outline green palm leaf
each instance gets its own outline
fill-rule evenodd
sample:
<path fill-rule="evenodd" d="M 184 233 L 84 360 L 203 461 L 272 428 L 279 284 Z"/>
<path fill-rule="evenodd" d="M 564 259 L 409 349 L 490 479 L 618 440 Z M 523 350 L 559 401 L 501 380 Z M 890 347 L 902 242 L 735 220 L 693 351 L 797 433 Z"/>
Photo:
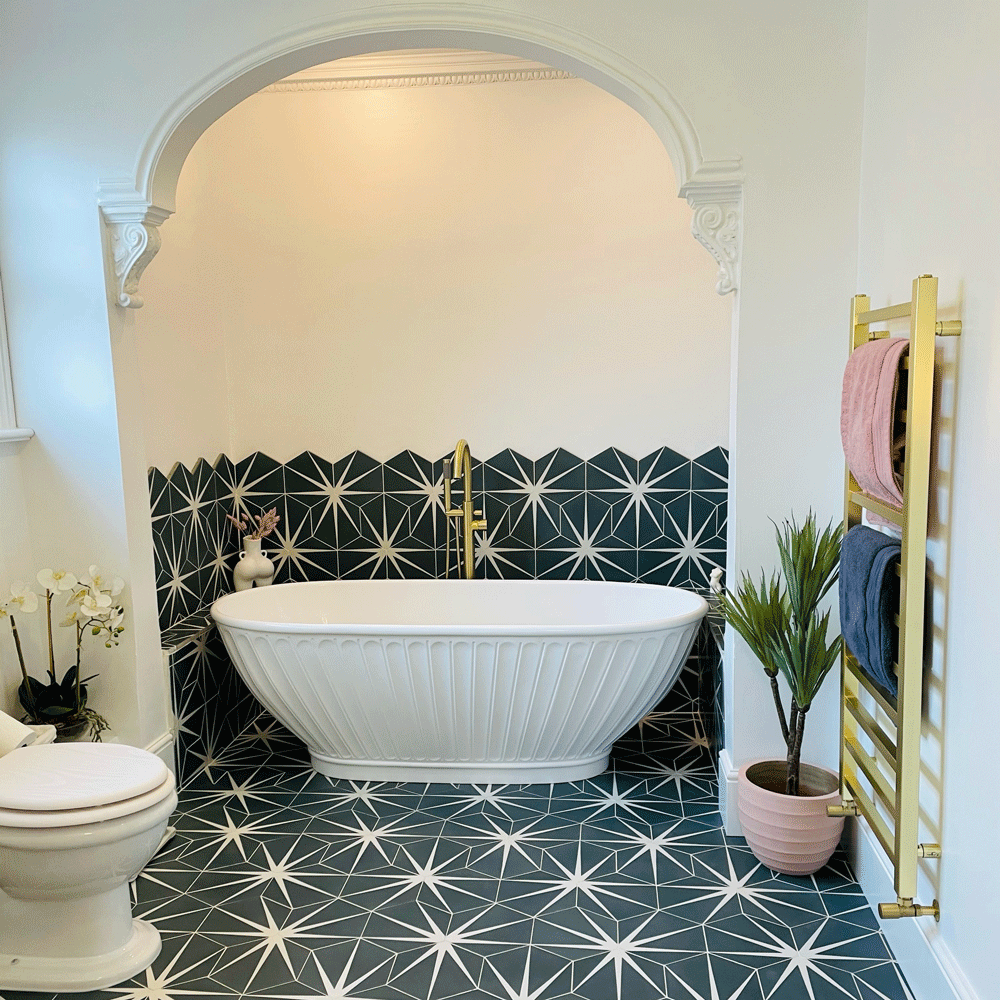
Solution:
<path fill-rule="evenodd" d="M 791 622 L 791 606 L 776 574 L 767 582 L 762 574 L 759 589 L 748 575 L 744 575 L 734 596 L 726 592 L 720 594 L 719 605 L 725 618 L 742 637 L 761 662 L 769 676 L 776 676 L 779 668 L 772 654 L 770 636 L 789 629 Z"/>

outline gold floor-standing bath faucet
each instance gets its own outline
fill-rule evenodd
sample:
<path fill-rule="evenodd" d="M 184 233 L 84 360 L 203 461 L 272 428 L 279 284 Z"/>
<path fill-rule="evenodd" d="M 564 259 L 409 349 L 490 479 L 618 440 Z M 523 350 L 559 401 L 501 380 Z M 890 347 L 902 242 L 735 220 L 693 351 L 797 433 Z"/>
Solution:
<path fill-rule="evenodd" d="M 446 459 L 442 461 L 445 512 L 448 517 L 460 519 L 461 528 L 456 523 L 456 541 L 459 575 L 472 580 L 474 573 L 473 531 L 486 530 L 488 525 L 485 519 L 476 519 L 476 515 L 483 515 L 483 510 L 473 510 L 472 490 L 471 453 L 466 439 L 460 439 L 457 443 L 453 459 Z M 452 508 L 451 493 L 451 483 L 454 478 L 460 478 L 463 483 L 463 501 L 460 508 Z"/>

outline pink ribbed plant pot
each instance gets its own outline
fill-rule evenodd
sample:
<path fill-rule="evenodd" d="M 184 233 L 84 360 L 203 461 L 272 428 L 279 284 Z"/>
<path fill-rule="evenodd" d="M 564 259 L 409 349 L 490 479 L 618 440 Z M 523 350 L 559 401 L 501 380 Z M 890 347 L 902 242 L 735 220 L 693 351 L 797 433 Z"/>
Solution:
<path fill-rule="evenodd" d="M 788 875 L 809 875 L 819 870 L 829 861 L 841 838 L 844 820 L 827 816 L 826 806 L 840 803 L 839 777 L 829 770 L 803 763 L 800 768 L 800 788 L 805 794 L 790 796 L 773 789 L 783 789 L 785 785 L 786 765 L 784 760 L 763 760 L 749 763 L 740 768 L 738 782 L 738 807 L 743 833 L 755 857 L 770 869 Z"/>

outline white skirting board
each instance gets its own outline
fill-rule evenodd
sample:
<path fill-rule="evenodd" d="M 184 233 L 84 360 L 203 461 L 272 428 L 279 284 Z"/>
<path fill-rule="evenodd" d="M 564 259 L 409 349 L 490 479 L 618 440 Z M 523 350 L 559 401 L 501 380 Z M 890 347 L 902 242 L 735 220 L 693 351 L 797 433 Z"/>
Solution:
<path fill-rule="evenodd" d="M 723 823 L 723 829 L 727 836 L 743 836 L 738 811 L 738 770 L 733 764 L 727 748 L 720 751 L 718 765 L 719 787 L 719 805 Z"/>
<path fill-rule="evenodd" d="M 170 770 L 176 774 L 175 741 L 172 733 L 167 732 L 163 734 L 149 744 L 145 749 L 159 757 Z"/>
<path fill-rule="evenodd" d="M 878 921 L 916 1000 L 979 1000 L 978 996 L 947 945 L 941 938 L 935 921 L 929 917 Z M 855 874 L 870 904 L 877 914 L 877 903 L 896 900 L 891 868 L 887 857 L 865 821 L 857 820 L 848 824 L 849 828 L 845 838 L 849 841 Z"/>

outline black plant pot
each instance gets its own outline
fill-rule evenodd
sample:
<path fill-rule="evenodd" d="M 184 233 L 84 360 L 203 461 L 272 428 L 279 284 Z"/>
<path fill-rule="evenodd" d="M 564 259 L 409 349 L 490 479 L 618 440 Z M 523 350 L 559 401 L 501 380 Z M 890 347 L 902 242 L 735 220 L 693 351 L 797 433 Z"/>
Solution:
<path fill-rule="evenodd" d="M 78 741 L 87 731 L 91 725 L 90 720 L 84 716 L 67 717 L 62 721 L 54 723 L 56 730 L 56 737 L 55 742 L 69 742 Z"/>

